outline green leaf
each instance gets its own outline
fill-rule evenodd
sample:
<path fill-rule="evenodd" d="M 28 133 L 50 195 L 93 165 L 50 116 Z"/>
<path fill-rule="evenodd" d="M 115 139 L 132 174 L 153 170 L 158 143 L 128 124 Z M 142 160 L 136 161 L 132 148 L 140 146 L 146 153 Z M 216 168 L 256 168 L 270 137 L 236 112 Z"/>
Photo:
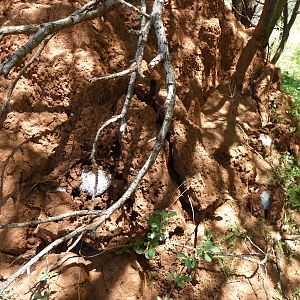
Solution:
<path fill-rule="evenodd" d="M 178 214 L 174 211 L 168 213 L 168 217 L 173 217 L 177 215 Z"/>
<path fill-rule="evenodd" d="M 211 254 L 207 252 L 204 253 L 204 258 L 207 262 L 211 262 L 212 260 Z"/>
<path fill-rule="evenodd" d="M 182 252 L 177 252 L 176 255 L 178 257 L 186 257 L 186 255 Z"/>
<path fill-rule="evenodd" d="M 193 257 L 194 258 L 184 259 L 182 261 L 186 266 L 188 269 L 194 269 L 196 267 L 197 263 L 196 259 Z"/>
<path fill-rule="evenodd" d="M 214 246 L 210 248 L 210 251 L 214 253 L 217 253 L 221 252 L 219 247 Z"/>
<path fill-rule="evenodd" d="M 177 286 L 180 287 L 184 287 L 185 285 L 186 284 L 182 281 L 178 281 L 180 282 L 177 282 Z"/>
<path fill-rule="evenodd" d="M 144 253 L 144 250 L 139 247 L 134 247 L 134 251 L 138 254 L 140 254 L 140 255 Z"/>
<path fill-rule="evenodd" d="M 50 273 L 47 271 L 43 272 L 42 273 L 42 274 L 40 278 L 40 281 L 47 281 L 50 277 Z"/>
<path fill-rule="evenodd" d="M 193 279 L 189 276 L 185 274 L 184 275 L 183 273 L 181 278 L 186 281 L 191 282 L 192 280 Z"/>
<path fill-rule="evenodd" d="M 170 282 L 171 281 L 175 278 L 174 277 L 173 273 L 169 272 L 167 274 L 167 278 Z"/>
<path fill-rule="evenodd" d="M 153 248 L 151 248 L 147 250 L 145 254 L 145 257 L 150 260 L 151 259 L 155 256 L 156 252 L 157 251 Z"/>
<path fill-rule="evenodd" d="M 156 234 L 152 232 L 150 233 L 148 233 L 147 236 L 148 238 L 154 240 L 156 236 Z"/>

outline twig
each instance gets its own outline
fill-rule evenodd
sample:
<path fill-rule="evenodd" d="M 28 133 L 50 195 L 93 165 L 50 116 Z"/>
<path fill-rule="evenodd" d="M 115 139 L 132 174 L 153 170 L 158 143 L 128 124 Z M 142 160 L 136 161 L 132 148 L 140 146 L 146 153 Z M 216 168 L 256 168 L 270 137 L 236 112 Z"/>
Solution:
<path fill-rule="evenodd" d="M 218 258 L 225 257 L 234 257 L 239 259 L 246 260 L 259 265 L 263 265 L 267 262 L 268 256 L 266 253 L 265 257 L 261 260 L 257 260 L 247 256 L 255 256 L 253 255 L 259 256 L 260 254 L 255 253 L 249 254 L 245 254 L 227 253 L 222 252 L 220 253 L 214 254 L 213 258 L 214 257 Z M 185 245 L 181 243 L 175 242 L 171 242 L 170 240 L 170 242 L 172 245 L 182 247 L 192 251 L 196 250 L 195 249 L 195 248 L 191 246 Z"/>
<path fill-rule="evenodd" d="M 139 70 L 143 58 L 144 50 L 151 24 L 150 20 L 146 23 L 145 17 L 142 17 L 141 24 L 141 33 L 139 37 L 136 54 L 135 56 L 136 64 L 135 70 L 132 72 L 128 86 L 127 93 L 121 112 L 119 115 L 114 116 L 104 123 L 98 130 L 95 138 L 93 144 L 91 155 L 91 159 L 96 180 L 95 183 L 93 195 L 93 198 L 95 198 L 97 190 L 98 181 L 98 177 L 96 173 L 98 172 L 98 168 L 97 163 L 95 158 L 96 150 L 97 145 L 101 134 L 104 129 L 111 124 L 121 119 L 120 132 L 125 132 L 127 128 L 126 118 L 134 88 L 138 72 L 141 73 Z M 146 12 L 145 0 L 142 0 L 142 10 Z"/>
<path fill-rule="evenodd" d="M 123 0 L 119 0 L 117 1 L 123 4 L 133 10 L 137 12 L 143 16 L 149 18 L 151 17 L 144 11 L 139 9 L 133 5 Z"/>
<path fill-rule="evenodd" d="M 266 252 L 265 252 L 251 240 L 249 236 L 246 236 L 246 237 L 253 246 L 259 251 L 263 254 L 266 255 Z"/>
<path fill-rule="evenodd" d="M 93 83 L 101 80 L 105 80 L 114 79 L 119 77 L 123 77 L 133 72 L 136 68 L 136 64 L 133 65 L 133 66 L 125 70 L 115 73 L 106 75 L 99 77 L 95 77 L 90 80 L 92 84 Z"/>
<path fill-rule="evenodd" d="M 81 9 L 73 13 L 67 17 L 59 20 L 42 24 L 39 29 L 34 36 L 30 39 L 22 46 L 10 57 L 0 66 L 0 74 L 7 76 L 13 67 L 18 63 L 28 54 L 42 42 L 48 36 L 62 29 L 72 26 L 81 22 L 93 19 L 102 14 L 107 10 L 111 8 L 118 3 L 118 0 L 107 0 L 102 3 L 98 3 L 98 1 L 91 1 Z"/>
<path fill-rule="evenodd" d="M 34 63 L 34 61 L 38 61 L 41 53 L 50 39 L 52 38 L 54 34 L 50 34 L 52 35 L 47 36 L 42 42 L 40 46 L 36 52 L 31 58 L 24 66 L 13 81 L 9 89 L 5 100 L 4 101 L 4 102 L 0 108 L 0 120 L 1 118 L 3 113 L 6 109 L 10 103 L 13 91 L 21 77 L 32 63 Z"/>
<path fill-rule="evenodd" d="M 36 226 L 36 225 L 59 221 L 63 219 L 72 217 L 77 216 L 98 216 L 102 214 L 104 212 L 97 210 L 82 210 L 80 211 L 75 211 L 62 214 L 57 216 L 51 217 L 41 220 L 36 220 L 20 223 L 18 223 L 0 224 L 0 229 L 11 228 L 18 228 L 32 226 Z"/>
<path fill-rule="evenodd" d="M 162 54 L 159 54 L 151 60 L 149 64 L 150 67 L 153 68 L 163 60 L 163 58 Z"/>
<path fill-rule="evenodd" d="M 10 285 L 20 276 L 26 271 L 34 264 L 45 255 L 57 246 L 62 243 L 76 236 L 85 232 L 87 226 L 83 225 L 70 233 L 54 241 L 46 247 L 31 259 L 24 265 L 21 267 L 11 276 L 5 281 L 0 284 L 0 295 L 3 293 L 6 288 Z"/>

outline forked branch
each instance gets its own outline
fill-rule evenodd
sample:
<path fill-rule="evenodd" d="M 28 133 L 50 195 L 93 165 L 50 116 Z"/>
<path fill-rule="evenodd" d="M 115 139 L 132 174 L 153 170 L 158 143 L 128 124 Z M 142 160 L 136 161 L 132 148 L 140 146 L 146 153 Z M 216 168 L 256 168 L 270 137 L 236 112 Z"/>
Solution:
<path fill-rule="evenodd" d="M 174 110 L 176 95 L 175 76 L 171 62 L 170 57 L 167 40 L 162 19 L 164 0 L 155 0 L 153 6 L 149 21 L 142 22 L 142 28 L 137 50 L 136 59 L 137 68 L 134 73 L 137 76 L 139 65 L 142 60 L 144 46 L 147 40 L 148 33 L 152 25 L 154 27 L 158 43 L 159 55 L 158 59 L 163 61 L 166 78 L 166 83 L 167 91 L 165 115 L 161 128 L 156 138 L 156 142 L 148 158 L 144 164 L 140 169 L 136 176 L 120 199 L 105 211 L 98 212 L 96 215 L 97 218 L 89 224 L 85 224 L 66 235 L 54 241 L 41 251 L 0 285 L 0 295 L 20 276 L 41 258 L 57 246 L 73 238 L 89 232 L 93 232 L 109 218 L 115 211 L 119 209 L 134 192 L 145 175 L 154 163 L 163 145 L 172 120 Z M 36 47 L 40 42 L 41 36 L 55 32 L 60 29 L 54 26 L 55 31 L 41 31 L 41 29 L 36 33 L 37 41 L 31 39 L 27 48 L 17 50 L 18 54 L 12 56 L 12 58 L 2 65 L 1 72 L 7 74 L 18 60 L 19 61 L 30 47 Z M 133 87 L 135 80 L 132 79 L 129 84 L 127 96 L 129 101 L 125 102 L 121 114 L 113 117 L 103 124 L 98 131 L 93 148 L 92 156 L 93 163 L 96 163 L 95 159 L 96 143 L 102 130 L 107 126 L 125 117 L 128 109 Z M 104 2 L 111 5 L 117 2 L 113 0 Z M 94 215 L 94 210 L 89 213 L 83 212 L 87 215 Z M 84 10 L 84 14 L 89 14 L 91 11 Z M 25 225 L 33 225 L 32 220 Z M 56 216 L 56 220 L 63 216 Z M 95 7 L 91 10 L 95 13 Z M 78 19 L 78 13 L 74 17 Z M 75 215 L 82 215 L 79 212 Z M 1 228 L 9 227 L 6 225 Z"/>

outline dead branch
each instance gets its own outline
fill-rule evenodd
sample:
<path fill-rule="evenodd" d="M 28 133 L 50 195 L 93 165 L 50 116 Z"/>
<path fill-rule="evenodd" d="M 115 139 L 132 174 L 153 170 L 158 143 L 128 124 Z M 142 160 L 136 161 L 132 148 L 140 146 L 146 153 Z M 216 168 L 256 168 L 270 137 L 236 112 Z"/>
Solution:
<path fill-rule="evenodd" d="M 260 256 L 260 254 L 256 253 L 247 254 L 243 254 L 229 253 L 222 252 L 220 253 L 214 254 L 213 258 L 214 257 L 217 258 L 228 257 L 232 257 L 237 258 L 243 260 L 249 261 L 256 264 L 261 265 L 262 265 L 266 264 L 268 257 L 267 252 L 265 255 L 263 259 L 262 260 L 258 260 L 251 257 L 252 256 Z M 188 250 L 193 251 L 195 250 L 195 248 L 191 246 L 186 245 L 181 243 L 175 242 L 171 242 L 172 245 L 182 247 Z"/>
<path fill-rule="evenodd" d="M 149 18 L 151 17 L 144 11 L 139 9 L 133 5 L 123 0 L 117 0 L 121 3 L 133 10 L 137 12 L 143 16 Z"/>
<path fill-rule="evenodd" d="M 85 231 L 86 233 L 86 225 L 83 225 L 70 233 L 54 241 L 46 247 L 31 259 L 24 265 L 21 267 L 11 276 L 5 281 L 0 284 L 0 296 L 4 291 L 4 290 L 26 271 L 34 264 L 45 255 L 53 249 L 60 244 L 69 240 L 74 237 L 84 233 Z"/>
<path fill-rule="evenodd" d="M 10 285 L 21 275 L 46 254 L 60 244 L 69 240 L 75 237 L 89 232 L 93 232 L 109 218 L 116 210 L 120 208 L 133 193 L 145 175 L 154 163 L 163 145 L 172 120 L 174 109 L 176 96 L 175 76 L 169 55 L 168 42 L 166 38 L 164 27 L 162 19 L 162 15 L 164 0 L 156 0 L 153 5 L 152 12 L 150 18 L 151 21 L 147 23 L 150 29 L 151 25 L 154 26 L 157 39 L 159 52 L 163 58 L 164 67 L 166 75 L 167 96 L 166 99 L 166 110 L 164 119 L 160 130 L 156 138 L 156 142 L 151 153 L 146 161 L 139 171 L 136 176 L 120 199 L 114 203 L 111 207 L 104 211 L 102 211 L 100 216 L 92 223 L 87 225 L 83 225 L 65 236 L 55 240 L 35 256 L 0 285 L 0 296 L 9 285 Z M 13 55 L 14 59 L 10 59 L 3 65 L 1 70 L 3 74 L 8 73 L 17 61 L 24 57 L 23 53 L 29 53 L 23 50 L 24 51 L 16 56 Z M 101 126 L 97 133 L 98 136 L 101 131 L 100 129 L 107 126 L 113 122 L 121 118 L 121 115 L 117 115 L 110 119 Z M 94 143 L 91 157 L 94 164 L 95 160 L 94 156 L 96 149 L 96 144 Z M 104 3 L 110 3 L 111 6 L 115 1 L 111 0 Z M 41 34 L 40 29 L 37 34 L 39 39 Z M 78 15 L 74 15 L 75 19 L 78 20 Z M 32 41 L 31 43 L 41 43 Z M 103 10 L 103 5 L 100 6 Z M 79 20 L 82 21 L 83 17 Z M 59 30 L 56 26 L 55 29 Z M 74 21 L 71 21 L 74 25 Z"/>
<path fill-rule="evenodd" d="M 106 75 L 99 77 L 94 77 L 89 81 L 92 83 L 102 80 L 106 80 L 113 79 L 120 77 L 123 77 L 127 75 L 132 73 L 136 68 L 136 64 L 133 65 L 133 66 L 122 71 L 115 73 Z"/>
<path fill-rule="evenodd" d="M 102 14 L 106 11 L 113 8 L 119 2 L 116 0 L 107 0 L 100 4 L 99 1 L 92 1 L 79 10 L 73 13 L 67 17 L 59 20 L 42 24 L 39 29 L 32 38 L 31 38 L 0 66 L 0 74 L 7 76 L 13 67 L 17 64 L 28 54 L 35 48 L 44 40 L 49 36 L 65 28 L 72 26 L 81 22 L 93 19 Z"/>
<path fill-rule="evenodd" d="M 67 218 L 78 216 L 98 216 L 102 214 L 104 212 L 97 210 L 82 210 L 80 211 L 75 211 L 66 213 L 56 216 L 40 220 L 36 220 L 20 223 L 18 223 L 0 224 L 0 229 L 10 228 L 14 228 L 29 227 L 52 222 L 57 222 Z"/>
<path fill-rule="evenodd" d="M 143 76 L 140 70 L 141 63 L 143 58 L 145 45 L 147 41 L 148 36 L 151 25 L 150 21 L 146 22 L 145 16 L 142 16 L 141 23 L 141 28 L 135 58 L 135 62 L 136 66 L 131 74 L 126 97 L 120 114 L 111 118 L 101 126 L 97 132 L 93 145 L 91 156 L 92 162 L 96 180 L 95 181 L 94 191 L 93 194 L 93 198 L 95 198 L 97 190 L 98 180 L 98 175 L 97 177 L 98 169 L 97 163 L 95 157 L 97 144 L 100 137 L 101 132 L 109 125 L 121 119 L 120 132 L 124 133 L 127 128 L 126 117 L 129 109 L 131 98 L 133 93 L 136 80 L 138 72 L 142 76 Z M 142 11 L 146 12 L 146 7 L 145 0 L 141 0 L 142 6 Z"/>
<path fill-rule="evenodd" d="M 8 26 L 6 26 L 0 27 L 0 35 L 6 36 L 4 35 L 26 34 L 30 34 L 34 33 L 38 30 L 40 25 L 36 24 L 29 24 L 27 25 Z"/>
<path fill-rule="evenodd" d="M 39 60 L 41 52 L 42 52 L 48 42 L 53 36 L 53 34 L 48 36 L 42 41 L 42 42 L 40 46 L 36 52 L 31 58 L 25 65 L 18 74 L 11 84 L 9 89 L 5 100 L 4 101 L 4 102 L 0 108 L 0 120 L 3 113 L 9 105 L 10 103 L 13 92 L 17 84 L 21 77 L 25 72 L 34 62 Z"/>

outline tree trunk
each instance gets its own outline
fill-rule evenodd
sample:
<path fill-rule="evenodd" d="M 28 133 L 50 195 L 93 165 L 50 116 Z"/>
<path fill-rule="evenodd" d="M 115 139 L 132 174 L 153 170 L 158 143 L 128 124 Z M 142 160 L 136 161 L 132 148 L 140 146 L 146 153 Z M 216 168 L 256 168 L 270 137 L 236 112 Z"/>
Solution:
<path fill-rule="evenodd" d="M 300 0 L 297 0 L 293 9 L 290 19 L 288 23 L 288 3 L 286 3 L 284 7 L 283 14 L 284 22 L 282 35 L 280 43 L 271 61 L 273 64 L 277 64 L 276 63 L 280 57 L 283 51 L 285 46 L 288 39 L 290 30 L 294 23 L 296 19 L 296 17 L 299 12 Z"/>
<path fill-rule="evenodd" d="M 252 26 L 251 20 L 253 16 L 256 9 L 257 3 L 257 1 L 255 0 L 233 0 L 232 3 L 232 5 L 236 18 L 241 21 L 241 22 L 245 27 L 249 27 Z"/>
<path fill-rule="evenodd" d="M 243 88 L 243 84 L 247 70 L 252 61 L 255 54 L 258 50 L 263 50 L 267 46 L 269 38 L 273 30 L 275 25 L 279 18 L 282 12 L 284 6 L 287 0 L 265 0 L 263 10 L 258 23 L 253 33 L 253 37 L 249 40 L 247 44 L 242 51 L 240 56 L 236 67 L 236 71 L 234 76 L 237 89 L 240 90 Z"/>

